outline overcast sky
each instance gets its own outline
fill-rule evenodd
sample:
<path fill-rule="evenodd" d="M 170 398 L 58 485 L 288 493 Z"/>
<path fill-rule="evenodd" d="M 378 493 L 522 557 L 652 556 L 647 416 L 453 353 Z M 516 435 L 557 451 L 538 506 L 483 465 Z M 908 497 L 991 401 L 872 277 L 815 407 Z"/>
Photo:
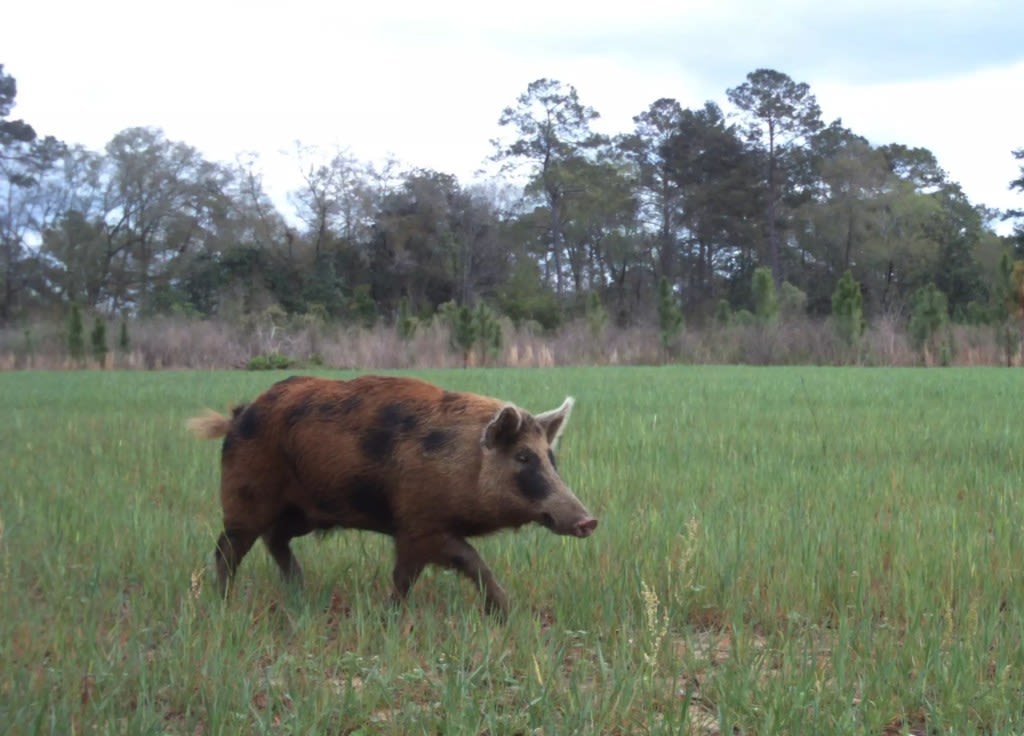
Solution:
<path fill-rule="evenodd" d="M 279 200 L 297 181 L 294 142 L 349 149 L 357 158 L 373 161 L 392 153 L 405 164 L 451 173 L 467 184 L 491 152 L 500 114 L 534 80 L 546 76 L 575 86 L 582 101 L 602 114 L 597 127 L 607 134 L 632 131 L 632 117 L 663 96 L 693 108 L 711 99 L 728 109 L 725 90 L 743 82 L 748 71 L 770 67 L 810 85 L 828 122 L 836 118 L 872 142 L 928 147 L 974 202 L 995 207 L 1024 207 L 1024 196 L 1007 189 L 1020 170 L 1010 151 L 1024 146 L 1024 2 L 1017 0 L 867 0 L 830 2 L 791 0 L 634 0 L 613 4 L 528 0 L 506 3 L 392 0 L 374 4 L 300 0 L 236 3 L 218 1 L 140 2 L 35 0 L 8 4 L 0 15 L 0 64 L 19 81 L 15 114 L 43 133 L 100 150 L 120 129 L 143 125 L 161 127 L 169 138 L 198 147 L 210 159 L 230 161 L 243 150 L 260 153 L 267 186 Z"/>

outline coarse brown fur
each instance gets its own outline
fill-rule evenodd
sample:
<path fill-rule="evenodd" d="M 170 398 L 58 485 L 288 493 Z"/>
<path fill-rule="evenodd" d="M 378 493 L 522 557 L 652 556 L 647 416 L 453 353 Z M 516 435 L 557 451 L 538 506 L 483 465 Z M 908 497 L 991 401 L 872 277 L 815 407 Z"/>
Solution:
<path fill-rule="evenodd" d="M 488 610 L 505 614 L 508 604 L 503 590 L 467 538 L 537 521 L 558 533 L 586 537 L 598 524 L 556 473 L 553 450 L 573 404 L 570 398 L 559 409 L 536 415 L 494 398 L 448 391 L 413 378 L 366 376 L 347 381 L 297 376 L 278 382 L 249 404 L 238 405 L 230 418 L 210 411 L 189 421 L 189 429 L 201 438 L 224 437 L 222 452 L 221 501 L 225 526 L 214 550 L 219 584 L 223 594 L 245 554 L 260 536 L 286 579 L 301 580 L 301 568 L 290 550 L 290 540 L 311 531 L 339 527 L 367 530 L 391 535 L 395 539 L 396 561 L 393 575 L 396 599 L 404 598 L 426 564 L 436 564 L 456 569 L 483 588 Z"/>

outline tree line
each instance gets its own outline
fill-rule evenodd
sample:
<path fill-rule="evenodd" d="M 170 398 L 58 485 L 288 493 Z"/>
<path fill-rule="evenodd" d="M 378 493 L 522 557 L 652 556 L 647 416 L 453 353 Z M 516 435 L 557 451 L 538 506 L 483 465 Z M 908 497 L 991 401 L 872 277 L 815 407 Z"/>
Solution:
<path fill-rule="evenodd" d="M 517 322 L 530 321 L 547 330 L 598 310 L 621 327 L 671 321 L 677 312 L 696 325 L 757 307 L 757 273 L 768 274 L 776 290 L 812 317 L 831 315 L 837 290 L 856 291 L 863 317 L 907 313 L 926 288 L 941 292 L 948 317 L 978 322 L 1005 320 L 1015 258 L 1024 254 L 1024 211 L 999 212 L 971 202 L 928 149 L 897 143 L 874 145 L 838 120 L 826 123 L 810 88 L 773 69 L 757 69 L 725 94 L 730 113 L 713 100 L 694 110 L 666 97 L 634 116 L 635 129 L 611 137 L 594 131 L 599 112 L 584 104 L 571 83 L 537 79 L 497 117 L 503 135 L 494 141 L 495 175 L 469 186 L 441 171 L 364 163 L 343 150 L 325 157 L 320 149 L 297 145 L 294 158 L 303 182 L 289 196 L 292 213 L 282 212 L 265 192 L 258 159 L 245 155 L 230 163 L 208 161 L 197 149 L 154 128 L 130 128 L 117 133 L 101 152 L 37 134 L 30 124 L 12 118 L 17 82 L 0 67 L 0 323 L 67 315 L 72 305 L 97 314 L 124 316 L 171 314 L 232 320 L 270 308 L 366 325 L 434 314 L 448 305 L 489 308 Z M 1017 218 L 1014 236 L 999 236 L 994 229 L 1000 218 Z M 1008 185 L 1024 192 L 1024 148 L 1021 177 Z"/>

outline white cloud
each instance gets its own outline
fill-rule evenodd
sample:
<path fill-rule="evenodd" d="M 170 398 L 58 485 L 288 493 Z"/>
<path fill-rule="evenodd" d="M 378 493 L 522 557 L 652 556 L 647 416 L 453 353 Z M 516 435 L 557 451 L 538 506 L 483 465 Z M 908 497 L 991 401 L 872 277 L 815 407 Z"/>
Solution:
<path fill-rule="evenodd" d="M 1022 204 L 1005 188 L 1017 170 L 1009 150 L 1024 145 L 1017 128 L 1017 100 L 1024 76 L 1024 55 L 992 29 L 1011 26 L 1024 7 L 995 0 L 916 0 L 896 6 L 886 0 L 824 5 L 803 0 L 781 0 L 767 14 L 754 0 L 634 0 L 627 5 L 522 0 L 509 7 L 461 1 L 326 4 L 309 0 L 247 3 L 187 0 L 172 5 L 104 0 L 89 3 L 41 1 L 5 8 L 0 61 L 19 80 L 18 114 L 42 132 L 100 149 L 121 128 L 150 124 L 218 159 L 229 160 L 238 152 L 257 149 L 265 158 L 267 184 L 280 196 L 297 181 L 295 161 L 277 154 L 295 142 L 348 148 L 361 159 L 379 159 L 391 152 L 407 163 L 469 177 L 490 153 L 499 115 L 535 78 L 548 77 L 575 85 L 582 101 L 601 112 L 600 130 L 610 133 L 630 131 L 633 117 L 661 97 L 675 97 L 685 106 L 699 107 L 709 98 L 725 105 L 725 90 L 757 66 L 771 66 L 811 85 L 829 119 L 837 117 L 876 143 L 895 142 L 928 147 L 975 201 L 1003 207 Z M 966 43 L 987 33 L 988 46 Z"/>
<path fill-rule="evenodd" d="M 930 149 L 952 179 L 959 182 L 973 202 L 999 208 L 1021 207 L 1021 194 L 1008 191 L 1008 183 L 1019 175 L 1018 163 L 1013 159 L 1012 150 L 1024 147 L 1024 137 L 1017 110 L 1017 92 L 1024 84 L 1024 61 L 1004 67 L 986 69 L 945 79 L 910 83 L 863 85 L 824 83 L 816 85 L 814 89 L 827 119 L 842 117 L 844 124 L 876 144 L 895 142 Z"/>

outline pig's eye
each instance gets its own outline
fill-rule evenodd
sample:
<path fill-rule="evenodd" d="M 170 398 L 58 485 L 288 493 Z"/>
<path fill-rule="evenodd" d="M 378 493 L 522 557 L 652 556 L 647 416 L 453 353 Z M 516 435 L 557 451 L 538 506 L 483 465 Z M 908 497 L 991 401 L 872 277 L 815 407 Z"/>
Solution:
<path fill-rule="evenodd" d="M 528 451 L 522 450 L 515 454 L 515 460 L 522 464 L 527 464 L 530 462 L 532 454 Z"/>

